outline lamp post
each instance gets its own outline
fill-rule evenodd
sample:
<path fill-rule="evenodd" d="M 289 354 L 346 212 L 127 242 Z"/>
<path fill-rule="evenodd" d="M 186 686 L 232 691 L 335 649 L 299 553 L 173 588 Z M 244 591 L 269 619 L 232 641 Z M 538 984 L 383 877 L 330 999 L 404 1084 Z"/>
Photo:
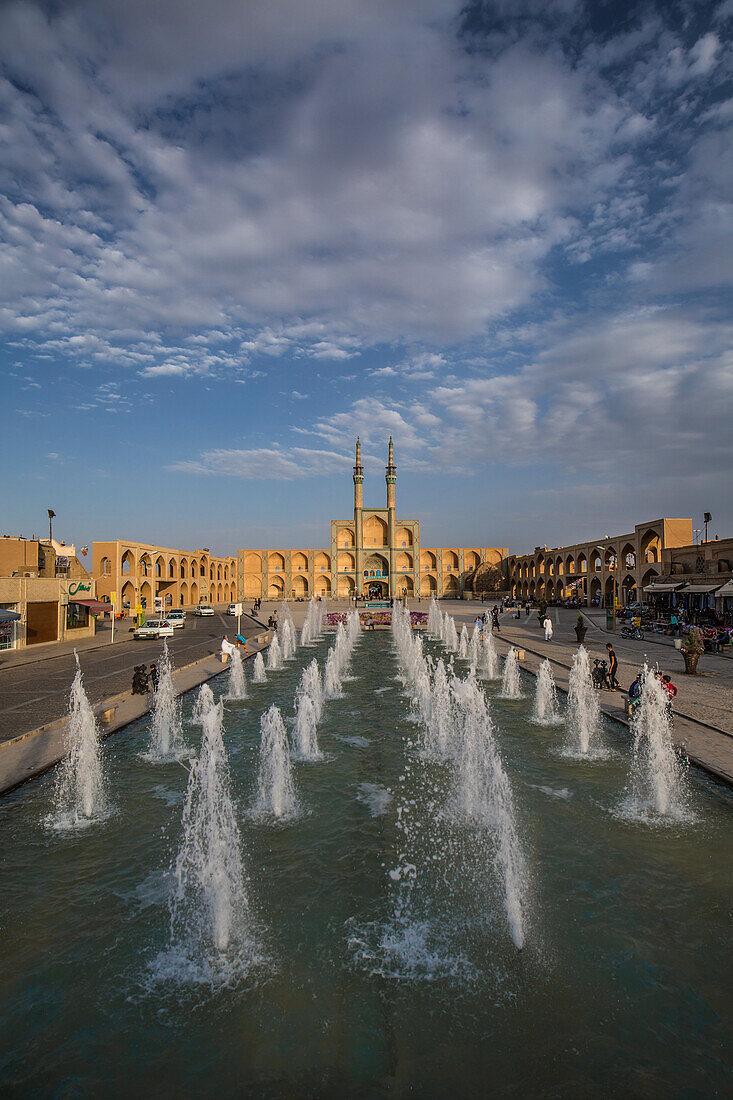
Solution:
<path fill-rule="evenodd" d="M 49 520 L 49 541 L 52 541 L 52 523 L 54 517 L 55 519 L 56 513 L 51 509 L 47 509 L 48 516 Z"/>

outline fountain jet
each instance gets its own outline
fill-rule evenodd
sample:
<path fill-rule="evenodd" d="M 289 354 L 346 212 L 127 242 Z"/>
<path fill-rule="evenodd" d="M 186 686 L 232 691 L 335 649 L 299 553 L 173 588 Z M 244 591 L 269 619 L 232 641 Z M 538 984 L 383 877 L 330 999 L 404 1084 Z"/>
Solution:
<path fill-rule="evenodd" d="M 255 657 L 253 662 L 252 679 L 253 683 L 262 683 L 266 682 L 266 674 L 264 660 L 261 652 L 258 652 Z"/>
<path fill-rule="evenodd" d="M 505 660 L 502 684 L 501 697 L 508 699 L 522 699 L 519 662 L 516 649 L 511 646 Z"/>
<path fill-rule="evenodd" d="M 589 657 L 585 648 L 581 645 L 576 652 L 569 675 L 568 700 L 568 723 L 574 743 L 568 749 L 569 754 L 582 756 L 599 755 L 591 750 L 600 733 L 600 702 L 596 691 L 593 686 Z"/>
<path fill-rule="evenodd" d="M 297 807 L 292 767 L 285 728 L 279 709 L 273 704 L 266 713 L 262 715 L 260 723 L 261 737 L 257 783 L 258 791 L 255 809 L 255 813 L 270 815 L 278 819 L 291 817 L 295 815 Z"/>
<path fill-rule="evenodd" d="M 166 760 L 179 757 L 186 751 L 183 738 L 180 701 L 176 696 L 173 682 L 172 665 L 166 642 L 164 642 L 163 652 L 157 663 L 158 677 L 158 685 L 155 692 L 151 728 L 151 740 L 149 750 L 146 756 L 147 760 Z"/>
<path fill-rule="evenodd" d="M 60 767 L 55 794 L 55 813 L 48 823 L 58 828 L 72 827 L 104 817 L 108 811 L 105 777 L 103 771 L 99 733 L 94 714 L 84 688 L 82 674 L 77 654 L 75 650 L 76 672 L 70 692 L 68 729 L 66 743 L 68 754 Z"/>
<path fill-rule="evenodd" d="M 562 722 L 558 706 L 557 694 L 554 682 L 551 666 L 549 659 L 545 659 L 540 663 L 537 678 L 533 713 L 532 718 L 535 723 L 545 726 L 557 725 Z"/>

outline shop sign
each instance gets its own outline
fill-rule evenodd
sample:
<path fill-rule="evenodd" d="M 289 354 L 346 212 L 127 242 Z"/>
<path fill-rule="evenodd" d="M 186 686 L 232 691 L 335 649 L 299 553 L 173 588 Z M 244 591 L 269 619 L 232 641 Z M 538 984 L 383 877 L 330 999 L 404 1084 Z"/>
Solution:
<path fill-rule="evenodd" d="M 91 593 L 91 582 L 86 584 L 80 581 L 81 582 L 73 582 L 69 584 L 68 591 L 69 596 L 72 596 L 82 592 Z"/>

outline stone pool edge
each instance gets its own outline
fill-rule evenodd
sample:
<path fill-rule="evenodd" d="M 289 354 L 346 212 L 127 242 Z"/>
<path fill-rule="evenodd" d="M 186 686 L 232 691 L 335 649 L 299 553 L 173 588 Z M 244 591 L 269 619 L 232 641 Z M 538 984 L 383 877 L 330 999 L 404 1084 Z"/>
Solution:
<path fill-rule="evenodd" d="M 52 768 L 67 755 L 66 738 L 68 715 L 0 744 L 0 798 Z M 93 707 L 103 741 L 151 711 L 151 695 L 133 696 L 131 691 L 125 691 L 108 698 Z M 222 662 L 220 654 L 215 653 L 174 670 L 173 677 L 176 697 L 182 695 L 219 675 L 228 668 L 228 664 Z M 259 652 L 268 647 L 272 631 L 267 631 L 248 639 L 248 655 L 244 660 L 251 660 Z"/>

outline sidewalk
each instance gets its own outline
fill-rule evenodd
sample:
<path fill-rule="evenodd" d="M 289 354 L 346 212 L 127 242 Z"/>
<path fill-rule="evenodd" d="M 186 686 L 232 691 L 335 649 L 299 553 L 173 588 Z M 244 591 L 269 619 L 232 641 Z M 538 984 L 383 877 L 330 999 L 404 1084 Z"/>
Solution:
<path fill-rule="evenodd" d="M 673 740 L 690 761 L 733 786 L 733 730 L 731 726 L 731 709 L 721 705 L 722 700 L 707 705 L 704 718 L 700 713 L 702 709 L 698 696 L 706 690 L 704 680 L 699 684 L 700 677 L 673 676 L 679 690 L 674 709 Z M 509 613 L 501 619 L 501 635 L 493 635 L 501 653 L 507 652 L 510 644 L 525 650 L 526 656 L 521 666 L 534 675 L 545 656 L 550 659 L 557 686 L 567 693 L 569 673 L 578 642 L 565 637 L 569 630 L 556 630 L 552 641 L 545 642 L 543 634 L 532 626 L 525 621 L 512 620 Z M 625 691 L 612 692 L 604 690 L 600 696 L 603 713 L 630 729 L 624 709 Z M 622 660 L 618 640 L 614 638 L 614 647 L 619 657 L 619 677 L 623 685 L 630 683 L 638 668 L 638 657 L 634 660 Z M 584 645 L 591 651 L 599 647 L 591 640 L 588 634 Z M 599 631 L 605 648 L 605 632 Z M 708 716 L 713 718 L 717 724 L 706 721 Z M 640 647 L 645 643 L 635 642 Z"/>
<path fill-rule="evenodd" d="M 609 635 L 610 640 L 621 637 L 621 629 L 624 624 L 618 625 L 615 632 L 607 630 L 605 623 L 605 612 L 597 609 L 587 609 L 583 608 L 582 612 L 584 616 L 591 624 L 604 633 Z M 645 633 L 645 643 L 654 644 L 674 649 L 675 639 L 671 636 L 649 631 Z M 733 652 L 728 652 L 713 654 L 727 660 L 733 660 Z"/>

